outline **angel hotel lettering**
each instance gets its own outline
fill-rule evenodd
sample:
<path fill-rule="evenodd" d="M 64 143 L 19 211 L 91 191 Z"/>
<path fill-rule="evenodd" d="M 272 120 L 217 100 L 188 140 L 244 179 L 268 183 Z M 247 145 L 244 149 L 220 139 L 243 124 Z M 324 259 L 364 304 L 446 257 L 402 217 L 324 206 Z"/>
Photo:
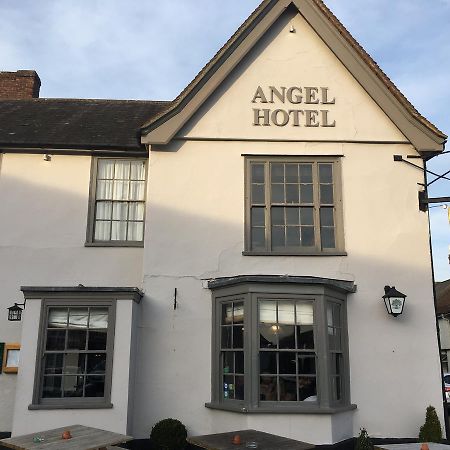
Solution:
<path fill-rule="evenodd" d="M 252 100 L 253 104 L 269 105 L 270 104 L 283 104 L 282 108 L 274 108 L 262 107 L 253 109 L 254 119 L 253 126 L 269 126 L 273 125 L 281 127 L 285 126 L 304 127 L 336 127 L 336 121 L 332 119 L 330 110 L 322 105 L 335 105 L 335 99 L 330 93 L 328 87 L 278 87 L 270 86 L 266 88 L 258 86 Z M 304 107 L 293 107 L 300 104 L 304 105 Z M 317 105 L 316 107 L 309 107 L 305 105 Z"/>

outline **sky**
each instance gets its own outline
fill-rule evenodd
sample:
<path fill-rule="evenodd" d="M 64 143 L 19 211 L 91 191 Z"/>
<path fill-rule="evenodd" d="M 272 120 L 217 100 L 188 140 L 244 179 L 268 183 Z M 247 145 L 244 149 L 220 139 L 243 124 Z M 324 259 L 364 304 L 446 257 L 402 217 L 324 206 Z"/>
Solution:
<path fill-rule="evenodd" d="M 38 0 L 0 0 L 0 70 L 35 69 L 42 80 L 41 97 L 146 99 L 151 100 L 171 100 L 185 87 L 258 5 L 260 0 Z M 450 115 L 446 112 L 450 101 L 450 0 L 325 0 L 330 8 L 420 112 L 446 133 L 450 135 Z M 448 257 L 450 241 L 450 227 L 447 212 L 442 206 L 430 209 L 436 281 L 450 279 L 450 267 Z M 430 162 L 429 169 L 441 174 L 450 169 L 450 154 L 441 156 Z M 430 186 L 430 196 L 450 196 L 450 181 L 442 180 Z"/>

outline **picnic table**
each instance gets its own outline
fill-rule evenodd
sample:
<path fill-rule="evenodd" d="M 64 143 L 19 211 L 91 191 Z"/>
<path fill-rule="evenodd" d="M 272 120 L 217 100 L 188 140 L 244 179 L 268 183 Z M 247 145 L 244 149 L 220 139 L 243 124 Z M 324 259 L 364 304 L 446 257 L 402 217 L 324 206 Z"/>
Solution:
<path fill-rule="evenodd" d="M 15 437 L 6 439 L 0 440 L 0 445 L 17 450 L 100 450 L 105 449 L 109 446 L 122 443 L 133 439 L 132 437 L 100 429 L 79 425 L 69 426 Z M 62 434 L 65 430 L 69 430 L 73 438 L 66 440 L 62 439 Z M 41 435 L 44 440 L 41 442 L 34 442 L 33 438 Z"/>
<path fill-rule="evenodd" d="M 283 437 L 255 430 L 240 430 L 238 431 L 190 437 L 186 439 L 189 443 L 208 450 L 247 450 L 246 444 L 249 442 L 256 442 L 258 450 L 308 450 L 316 447 L 312 444 Z M 241 445 L 232 444 L 232 440 L 234 435 L 239 435 L 241 439 Z"/>

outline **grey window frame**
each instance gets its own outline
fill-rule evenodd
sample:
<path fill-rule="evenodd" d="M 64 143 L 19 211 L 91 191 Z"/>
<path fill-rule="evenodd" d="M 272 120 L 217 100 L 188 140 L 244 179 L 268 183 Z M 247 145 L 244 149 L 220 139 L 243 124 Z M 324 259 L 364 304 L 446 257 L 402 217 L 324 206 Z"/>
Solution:
<path fill-rule="evenodd" d="M 211 286 L 212 292 L 212 358 L 211 401 L 205 405 L 210 408 L 245 413 L 333 413 L 357 408 L 350 401 L 350 381 L 346 303 L 347 291 L 326 284 L 302 283 L 278 283 L 264 282 L 264 276 L 244 277 L 259 280 L 254 282 L 245 280 L 236 282 L 236 277 L 231 285 Z M 314 331 L 316 363 L 317 402 L 294 401 L 290 402 L 261 402 L 259 395 L 259 350 L 258 319 L 258 300 L 265 299 L 287 299 L 312 301 L 314 310 Z M 220 344 L 221 304 L 232 301 L 244 301 L 244 400 L 224 399 L 222 395 L 222 370 L 220 356 Z M 342 376 L 342 398 L 338 401 L 332 399 L 332 379 L 330 354 L 327 326 L 327 306 L 330 302 L 341 304 L 342 348 L 343 359 Z"/>
<path fill-rule="evenodd" d="M 65 295 L 61 294 L 54 298 L 43 298 L 41 306 L 39 332 L 38 342 L 36 356 L 36 364 L 34 384 L 32 403 L 28 406 L 30 410 L 37 409 L 87 409 L 112 408 L 111 399 L 112 376 L 116 313 L 116 299 L 107 296 L 90 293 L 85 296 L 78 294 L 77 295 L 69 294 Z M 47 321 L 49 308 L 54 307 L 95 307 L 97 306 L 108 307 L 108 324 L 106 353 L 105 386 L 105 397 L 77 398 L 42 398 L 44 359 L 46 337 Z"/>
<path fill-rule="evenodd" d="M 146 214 L 147 194 L 148 168 L 148 159 L 144 157 L 136 157 L 92 156 L 91 161 L 89 195 L 86 237 L 85 247 L 144 247 L 144 238 L 142 241 L 110 240 L 103 241 L 95 240 L 96 201 L 98 167 L 98 160 L 108 160 L 141 161 L 145 162 L 145 168 L 144 207 L 143 232 L 145 237 Z"/>
<path fill-rule="evenodd" d="M 286 156 L 252 155 L 245 157 L 245 230 L 244 235 L 245 249 L 242 255 L 267 256 L 275 255 L 284 256 L 346 256 L 344 236 L 342 192 L 342 180 L 341 157 L 337 156 Z M 311 163 L 317 165 L 321 163 L 333 164 L 333 180 L 335 235 L 335 249 L 321 248 L 320 229 L 320 204 L 317 173 L 313 170 L 314 201 L 313 205 L 314 215 L 315 246 L 299 250 L 298 247 L 287 247 L 282 250 L 271 250 L 271 208 L 270 167 L 271 163 Z M 251 235 L 251 212 L 252 208 L 251 195 L 251 163 L 265 164 L 265 240 L 266 248 L 262 250 L 253 250 Z"/>

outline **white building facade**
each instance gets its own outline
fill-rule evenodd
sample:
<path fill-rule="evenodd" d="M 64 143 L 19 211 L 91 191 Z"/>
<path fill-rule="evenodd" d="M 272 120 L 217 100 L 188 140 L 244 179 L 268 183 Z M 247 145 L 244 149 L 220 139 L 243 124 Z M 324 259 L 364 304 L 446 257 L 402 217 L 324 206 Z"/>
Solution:
<path fill-rule="evenodd" d="M 142 102 L 55 105 L 51 100 L 10 101 L 6 114 L 37 114 L 32 107 L 90 111 L 100 123 L 111 120 L 102 140 L 101 133 L 78 135 L 76 130 L 61 143 L 52 134 L 46 145 L 25 141 L 3 146 L 0 180 L 2 290 L 5 306 L 27 299 L 21 324 L 1 318 L 1 341 L 21 343 L 19 374 L 0 375 L 0 394 L 8 406 L 0 411 L 0 428 L 17 435 L 77 422 L 146 438 L 155 421 L 173 416 L 185 423 L 191 435 L 253 428 L 317 444 L 335 443 L 357 435 L 361 426 L 378 437 L 416 437 L 427 406 L 434 405 L 443 421 L 441 374 L 436 328 L 427 212 L 419 210 L 418 184 L 425 182 L 423 172 L 399 161 L 398 155 L 421 166 L 442 150 L 447 137 L 417 112 L 319 0 L 295 1 L 264 1 L 179 97 L 170 103 Z M 396 319 L 388 315 L 382 299 L 387 284 L 408 295 L 404 313 Z M 139 129 L 141 142 L 111 137 L 122 114 L 128 114 L 129 135 Z"/>

